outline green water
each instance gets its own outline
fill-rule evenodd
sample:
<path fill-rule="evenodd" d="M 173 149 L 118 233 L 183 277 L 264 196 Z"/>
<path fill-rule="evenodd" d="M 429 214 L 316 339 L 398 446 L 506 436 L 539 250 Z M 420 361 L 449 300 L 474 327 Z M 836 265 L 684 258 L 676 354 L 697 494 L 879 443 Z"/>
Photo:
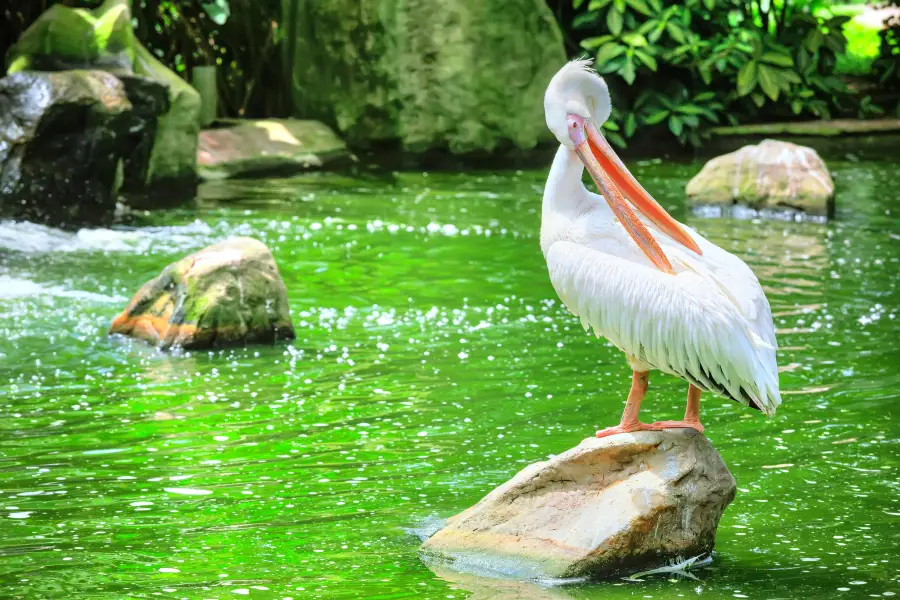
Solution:
<path fill-rule="evenodd" d="M 698 166 L 642 165 L 635 172 L 661 202 L 715 242 L 745 258 L 762 280 L 776 316 L 784 405 L 771 421 L 728 401 L 704 396 L 703 417 L 707 432 L 737 479 L 739 491 L 720 524 L 714 562 L 691 579 L 654 579 L 549 588 L 432 571 L 417 559 L 415 531 L 467 507 L 527 464 L 563 451 L 619 417 L 631 375 L 621 354 L 585 333 L 554 296 L 537 243 L 543 172 L 449 175 L 400 174 L 356 179 L 328 176 L 206 185 L 195 207 L 141 217 L 137 229 L 67 234 L 25 224 L 0 223 L 0 586 L 1 598 L 677 598 L 861 598 L 900 595 L 900 422 L 900 197 L 894 163 L 834 163 L 840 206 L 834 223 L 698 218 L 678 207 L 685 182 Z M 109 323 L 139 285 L 183 254 L 232 235 L 254 235 L 272 248 L 288 288 L 298 340 L 289 345 L 172 355 L 104 335 Z M 685 383 L 657 373 L 645 404 L 647 419 L 677 418 L 683 410 Z"/>

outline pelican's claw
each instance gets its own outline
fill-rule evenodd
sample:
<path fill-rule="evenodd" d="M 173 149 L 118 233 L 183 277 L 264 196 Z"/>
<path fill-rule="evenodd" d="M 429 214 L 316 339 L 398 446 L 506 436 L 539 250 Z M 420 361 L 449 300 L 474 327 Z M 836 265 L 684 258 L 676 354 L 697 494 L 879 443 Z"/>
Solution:
<path fill-rule="evenodd" d="M 680 421 L 659 421 L 652 424 L 659 427 L 659 429 L 686 428 L 690 428 L 694 429 L 699 433 L 703 433 L 704 428 L 699 421 L 687 420 Z"/>
<path fill-rule="evenodd" d="M 655 431 L 664 429 L 664 427 L 656 423 L 650 424 L 639 422 L 635 422 L 636 423 L 622 424 L 604 429 L 596 432 L 596 437 L 601 438 L 623 433 L 630 433 L 638 431 Z"/>

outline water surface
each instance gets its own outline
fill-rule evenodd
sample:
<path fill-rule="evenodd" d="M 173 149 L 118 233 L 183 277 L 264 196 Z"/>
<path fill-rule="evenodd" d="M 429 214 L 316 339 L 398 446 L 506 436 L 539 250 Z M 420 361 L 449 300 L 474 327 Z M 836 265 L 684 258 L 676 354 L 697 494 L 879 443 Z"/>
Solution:
<path fill-rule="evenodd" d="M 554 296 L 537 243 L 543 172 L 484 174 L 392 174 L 354 179 L 335 175 L 207 184 L 191 208 L 138 216 L 136 227 L 66 233 L 29 224 L 0 223 L 0 597 L 7 598 L 633 598 L 865 598 L 900 594 L 900 459 L 900 367 L 900 192 L 895 184 L 896 163 L 833 163 L 839 198 L 835 222 L 701 218 L 680 208 L 683 186 L 698 165 L 641 164 L 635 174 L 674 214 L 749 263 L 763 282 L 776 316 L 784 405 L 772 420 L 728 401 L 704 395 L 703 418 L 710 437 L 737 479 L 739 492 L 721 522 L 714 561 L 693 580 L 665 578 L 550 588 L 429 570 L 415 555 L 419 540 L 409 531 L 468 507 L 526 465 L 571 447 L 598 428 L 617 422 L 631 376 L 620 353 L 584 332 Z M 232 235 L 256 236 L 272 248 L 287 286 L 298 338 L 292 344 L 208 352 L 160 353 L 140 343 L 106 338 L 106 327 L 140 285 L 172 260 Z M 647 420 L 679 418 L 687 385 L 656 373 L 644 407 Z"/>

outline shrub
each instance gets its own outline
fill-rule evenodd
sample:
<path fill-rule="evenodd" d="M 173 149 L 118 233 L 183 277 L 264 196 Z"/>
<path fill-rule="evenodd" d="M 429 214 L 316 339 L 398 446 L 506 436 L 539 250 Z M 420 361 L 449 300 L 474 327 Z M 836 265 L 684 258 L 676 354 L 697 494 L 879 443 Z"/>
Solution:
<path fill-rule="evenodd" d="M 604 75 L 611 89 L 614 105 L 613 119 L 605 127 L 612 142 L 622 146 L 640 127 L 666 127 L 682 144 L 699 145 L 713 124 L 800 118 L 828 118 L 843 114 L 877 114 L 879 108 L 870 100 L 856 98 L 835 72 L 838 57 L 844 52 L 847 43 L 842 29 L 849 16 L 816 16 L 815 3 L 724 0 L 572 0 L 577 12 L 574 27 L 590 33 L 581 42 L 581 47 L 595 54 L 597 71 Z"/>

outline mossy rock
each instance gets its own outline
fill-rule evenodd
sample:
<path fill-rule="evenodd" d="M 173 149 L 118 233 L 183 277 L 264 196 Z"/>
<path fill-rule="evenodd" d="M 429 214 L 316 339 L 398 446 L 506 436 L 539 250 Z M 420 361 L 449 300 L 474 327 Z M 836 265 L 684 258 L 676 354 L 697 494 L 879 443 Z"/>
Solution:
<path fill-rule="evenodd" d="M 132 29 L 130 6 L 128 0 L 107 0 L 94 11 L 72 8 L 57 4 L 45 11 L 22 35 L 9 54 L 9 74 L 29 70 L 56 71 L 87 68 L 107 70 L 126 80 L 126 90 L 144 89 L 155 84 L 165 90 L 167 102 L 153 104 L 158 112 L 151 114 L 142 103 L 147 94 L 137 94 L 130 97 L 138 113 L 144 113 L 143 123 L 122 134 L 134 138 L 138 133 L 151 139 L 125 161 L 125 182 L 122 192 L 141 195 L 151 193 L 156 185 L 167 190 L 174 185 L 193 185 L 196 181 L 196 153 L 201 101 L 198 92 L 158 61 L 135 39 Z M 132 81 L 141 78 L 149 81 L 144 85 Z"/>
<path fill-rule="evenodd" d="M 696 205 L 725 205 L 741 204 L 756 209 L 771 209 L 788 208 L 798 210 L 811 215 L 826 216 L 833 213 L 834 185 L 824 162 L 815 151 L 810 148 L 776 140 L 764 140 L 760 144 L 745 146 L 737 151 L 714 158 L 707 162 L 699 173 L 687 184 L 686 193 L 690 202 Z"/>
<path fill-rule="evenodd" d="M 119 79 L 104 71 L 70 70 L 59 72 L 18 72 L 0 80 L 0 214 L 58 226 L 75 226 L 83 223 L 102 224 L 112 221 L 121 180 L 121 159 L 129 152 L 129 141 L 120 134 L 128 129 L 132 116 L 132 106 Z"/>
<path fill-rule="evenodd" d="M 113 322 L 109 333 L 125 335 L 146 341 L 163 349 L 181 347 L 189 349 L 231 346 L 293 339 L 294 334 L 285 287 L 271 252 L 263 243 L 251 238 L 239 237 L 215 244 L 167 266 L 159 275 L 142 286 L 128 306 Z"/>
<path fill-rule="evenodd" d="M 198 172 L 203 179 L 217 179 L 258 176 L 276 173 L 281 174 L 312 169 L 319 169 L 336 163 L 347 162 L 352 158 L 343 142 L 331 129 L 320 122 L 284 119 L 234 121 L 231 126 L 201 131 L 198 152 Z"/>
<path fill-rule="evenodd" d="M 548 5 L 542 0 L 447 0 L 443 2 L 420 0 L 283 0 L 282 21 L 286 30 L 284 50 L 296 116 L 332 123 L 352 147 L 370 147 L 382 143 L 397 144 L 410 151 L 444 150 L 460 153 L 494 150 L 505 147 L 527 149 L 551 137 L 544 123 L 542 99 L 546 84 L 566 60 L 562 35 Z"/>

